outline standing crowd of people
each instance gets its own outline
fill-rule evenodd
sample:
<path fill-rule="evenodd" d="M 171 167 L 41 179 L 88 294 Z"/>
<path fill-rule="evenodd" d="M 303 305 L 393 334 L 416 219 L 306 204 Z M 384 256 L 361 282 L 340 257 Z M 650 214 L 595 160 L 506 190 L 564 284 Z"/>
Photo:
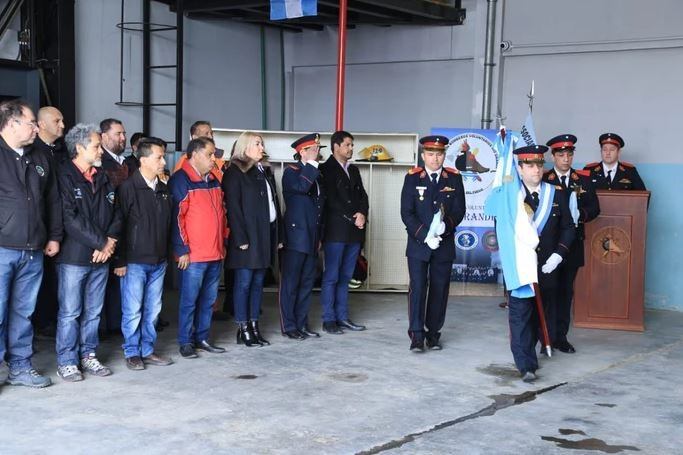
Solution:
<path fill-rule="evenodd" d="M 0 102 L 0 358 L 9 364 L 8 384 L 43 388 L 52 380 L 34 369 L 31 362 L 34 330 L 55 329 L 58 376 L 69 383 L 83 380 L 85 374 L 108 377 L 113 371 L 98 360 L 99 329 L 122 333 L 125 364 L 132 370 L 173 364 L 173 360 L 155 351 L 165 278 L 171 264 L 178 269 L 178 350 L 183 358 L 198 358 L 198 352 L 219 353 L 226 351 L 211 340 L 210 331 L 222 270 L 227 291 L 223 309 L 235 314 L 236 342 L 247 347 L 270 345 L 259 325 L 264 282 L 270 270 L 279 270 L 280 333 L 293 341 L 320 336 L 308 321 L 319 253 L 323 253 L 324 266 L 321 285 L 322 331 L 334 335 L 366 329 L 349 318 L 348 289 L 365 236 L 369 205 L 359 169 L 352 163 L 354 136 L 346 131 L 334 131 L 330 139 L 331 155 L 322 163 L 320 135 L 309 133 L 292 143 L 295 162 L 284 167 L 281 188 L 286 211 L 281 210 L 277 184 L 260 135 L 246 131 L 237 138 L 228 157 L 216 147 L 210 122 L 196 121 L 190 129 L 191 138 L 172 175 L 166 169 L 166 142 L 137 132 L 130 138 L 133 154 L 125 158 L 126 132 L 122 121 L 108 117 L 97 125 L 79 123 L 66 132 L 62 115 L 55 107 L 43 107 L 37 114 L 21 99 Z M 548 142 L 554 158 L 554 169 L 543 174 L 545 146 L 531 146 L 515 150 L 530 218 L 542 213 L 544 221 L 539 224 L 539 282 L 554 348 L 570 353 L 576 350 L 567 340 L 574 278 L 583 260 L 583 225 L 600 213 L 594 188 L 645 189 L 634 166 L 617 160 L 624 140 L 612 132 L 600 137 L 604 160 L 579 171 L 571 167 L 576 136 L 561 135 Z M 441 350 L 452 263 L 456 253 L 454 233 L 466 212 L 464 185 L 459 170 L 444 166 L 448 137 L 428 136 L 420 139 L 424 167 L 413 167 L 405 178 L 401 195 L 401 217 L 408 234 L 406 253 L 410 278 L 408 331 L 411 351 Z M 515 362 L 525 381 L 534 380 L 538 365 L 535 353 L 537 316 L 531 300 L 509 296 L 511 346 Z"/>

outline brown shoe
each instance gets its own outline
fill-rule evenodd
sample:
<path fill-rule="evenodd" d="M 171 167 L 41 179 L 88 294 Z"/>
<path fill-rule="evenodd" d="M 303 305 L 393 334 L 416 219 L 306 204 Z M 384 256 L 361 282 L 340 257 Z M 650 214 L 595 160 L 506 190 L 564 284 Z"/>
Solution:
<path fill-rule="evenodd" d="M 166 357 L 160 356 L 154 353 L 153 353 L 148 356 L 142 358 L 144 364 L 159 366 L 166 366 L 170 365 L 174 363 L 172 359 Z"/>
<path fill-rule="evenodd" d="M 133 370 L 144 370 L 145 368 L 142 359 L 138 356 L 135 356 L 131 357 L 127 357 L 126 360 L 126 365 L 128 369 Z"/>

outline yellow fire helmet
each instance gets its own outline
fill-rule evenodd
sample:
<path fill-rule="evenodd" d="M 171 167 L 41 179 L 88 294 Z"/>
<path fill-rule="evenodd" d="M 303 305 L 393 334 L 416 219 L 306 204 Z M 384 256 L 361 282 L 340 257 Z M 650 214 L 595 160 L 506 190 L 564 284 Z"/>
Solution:
<path fill-rule="evenodd" d="M 365 148 L 360 151 L 358 161 L 368 161 L 372 162 L 385 161 L 392 161 L 393 159 L 385 146 L 379 144 L 375 144 Z"/>

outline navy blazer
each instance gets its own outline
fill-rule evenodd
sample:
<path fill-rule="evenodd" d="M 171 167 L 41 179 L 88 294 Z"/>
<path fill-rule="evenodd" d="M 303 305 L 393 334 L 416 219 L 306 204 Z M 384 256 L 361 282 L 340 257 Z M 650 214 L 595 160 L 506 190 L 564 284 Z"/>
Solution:
<path fill-rule="evenodd" d="M 550 214 L 539 236 L 539 243 L 536 249 L 538 261 L 538 278 L 540 287 L 553 287 L 557 285 L 559 267 L 549 274 L 542 273 L 542 267 L 553 253 L 559 254 L 564 260 L 568 255 L 575 236 L 575 229 L 569 208 L 566 192 L 561 186 L 555 186 L 555 191 Z M 526 187 L 524 187 L 526 194 L 524 202 L 535 212 L 538 208 Z"/>
<path fill-rule="evenodd" d="M 584 265 L 584 251 L 585 223 L 589 222 L 596 218 L 600 212 L 599 201 L 589 175 L 589 171 L 582 171 L 571 169 L 567 184 L 567 190 L 561 191 L 568 199 L 573 191 L 577 194 L 577 198 L 579 213 L 578 225 L 575 229 L 575 238 L 570 248 L 570 252 L 565 259 L 565 263 L 575 267 L 580 267 Z M 560 184 L 561 180 L 554 168 L 544 173 L 543 180 L 554 185 Z"/>
<path fill-rule="evenodd" d="M 323 223 L 322 215 L 325 200 L 324 185 L 322 184 L 320 171 L 312 165 L 299 162 L 288 165 L 284 170 L 282 181 L 283 194 L 286 210 L 284 215 L 285 233 L 285 248 L 310 255 L 317 255 L 319 243 L 322 235 Z"/>
<path fill-rule="evenodd" d="M 406 256 L 428 262 L 432 258 L 441 261 L 454 261 L 455 255 L 454 230 L 464 217 L 466 209 L 464 188 L 461 175 L 457 170 L 444 167 L 435 189 L 431 183 L 426 171 L 418 167 L 410 170 L 405 177 L 401 195 L 401 218 L 407 230 L 408 236 Z M 443 220 L 446 226 L 440 246 L 435 250 L 431 250 L 424 242 L 430 227 L 434 214 L 441 206 L 444 211 Z"/>

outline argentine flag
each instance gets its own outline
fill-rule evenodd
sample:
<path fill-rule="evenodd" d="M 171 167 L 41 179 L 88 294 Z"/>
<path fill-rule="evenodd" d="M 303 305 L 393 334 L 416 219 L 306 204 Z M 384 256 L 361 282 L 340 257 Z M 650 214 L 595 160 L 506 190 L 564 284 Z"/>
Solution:
<path fill-rule="evenodd" d="M 499 155 L 498 165 L 491 191 L 485 202 L 485 214 L 496 217 L 496 232 L 503 271 L 506 287 L 511 291 L 513 296 L 520 298 L 532 297 L 535 295 L 532 284 L 538 282 L 537 271 L 537 257 L 535 249 L 538 244 L 539 240 L 536 228 L 526 211 L 524 205 L 524 192 L 517 168 L 517 161 L 512 152 L 516 145 L 518 139 L 510 134 L 505 134 L 505 130 L 501 130 L 498 134 L 493 146 Z"/>
<path fill-rule="evenodd" d="M 279 20 L 302 17 L 305 16 L 317 16 L 317 0 L 270 0 L 270 20 Z"/>

